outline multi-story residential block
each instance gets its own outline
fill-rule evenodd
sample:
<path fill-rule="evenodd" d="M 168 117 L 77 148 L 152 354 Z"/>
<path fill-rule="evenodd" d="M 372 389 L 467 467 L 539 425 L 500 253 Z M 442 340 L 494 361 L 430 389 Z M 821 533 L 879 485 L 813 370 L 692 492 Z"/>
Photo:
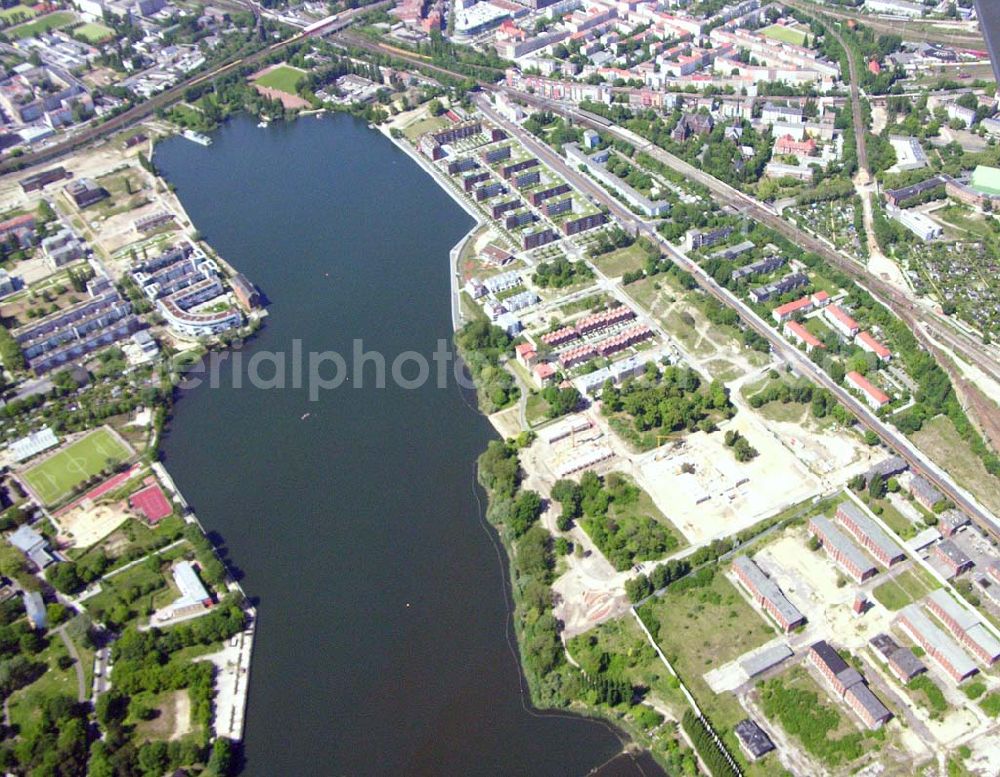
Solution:
<path fill-rule="evenodd" d="M 557 185 L 531 192 L 529 196 L 529 200 L 533 206 L 540 206 L 544 201 L 570 192 L 571 188 L 568 183 L 563 183 Z"/>
<path fill-rule="evenodd" d="M 524 250 L 530 250 L 555 241 L 560 238 L 555 231 L 549 227 L 542 226 L 532 230 L 526 230 L 522 235 L 522 244 Z"/>
<path fill-rule="evenodd" d="M 1000 657 L 1000 643 L 984 624 L 980 617 L 965 606 L 957 601 L 943 587 L 933 591 L 925 600 L 926 608 L 937 617 L 960 643 L 970 650 L 974 656 L 988 666 L 992 666 Z"/>
<path fill-rule="evenodd" d="M 838 304 L 830 304 L 824 310 L 822 314 L 825 319 L 830 323 L 833 328 L 846 338 L 853 338 L 860 330 L 859 324 L 845 311 Z"/>
<path fill-rule="evenodd" d="M 12 335 L 20 347 L 30 368 L 37 374 L 42 374 L 71 363 L 97 350 L 127 337 L 139 328 L 139 321 L 132 313 L 131 303 L 122 298 L 108 278 L 98 275 L 87 284 L 88 299 L 14 330 Z"/>
<path fill-rule="evenodd" d="M 823 343 L 810 332 L 801 324 L 795 321 L 785 321 L 783 329 L 784 335 L 798 344 L 804 346 L 807 353 L 811 353 L 816 348 L 824 348 Z"/>
<path fill-rule="evenodd" d="M 855 582 L 860 584 L 877 573 L 877 568 L 849 538 L 834 526 L 832 522 L 824 516 L 818 515 L 810 520 L 809 529 L 819 540 L 826 551 L 851 577 Z"/>
<path fill-rule="evenodd" d="M 784 631 L 788 632 L 805 623 L 805 617 L 787 598 L 776 583 L 767 576 L 749 556 L 740 556 L 735 559 L 732 567 L 734 574 L 755 601 L 770 614 Z"/>
<path fill-rule="evenodd" d="M 829 295 L 824 291 L 819 291 L 812 295 L 806 296 L 794 301 L 786 303 L 775 308 L 772 312 L 772 316 L 777 323 L 781 323 L 791 318 L 797 314 L 804 314 L 809 312 L 815 308 L 820 307 L 828 303 Z"/>
<path fill-rule="evenodd" d="M 835 649 L 822 640 L 810 646 L 809 655 L 810 661 L 822 674 L 838 698 L 842 698 L 866 724 L 871 729 L 878 729 L 893 716 L 889 711 L 868 688 L 862 675 L 855 669 L 847 664 Z"/>
<path fill-rule="evenodd" d="M 861 545 L 886 567 L 890 567 L 905 560 L 905 554 L 899 546 L 867 515 L 853 502 L 845 500 L 838 505 L 836 516 Z"/>
<path fill-rule="evenodd" d="M 949 578 L 958 576 L 972 568 L 975 562 L 951 539 L 944 539 L 932 547 L 932 553 L 941 563 L 945 568 Z"/>
<path fill-rule="evenodd" d="M 902 609 L 896 619 L 896 624 L 901 628 L 957 683 L 975 674 L 979 671 L 975 664 L 960 647 L 928 618 L 917 604 L 912 603 Z"/>
<path fill-rule="evenodd" d="M 845 376 L 845 381 L 848 385 L 861 393 L 862 397 L 869 406 L 874 410 L 878 410 L 886 406 L 891 403 L 890 397 L 883 391 L 874 385 L 858 372 L 854 371 L 850 371 Z"/>
<path fill-rule="evenodd" d="M 798 272 L 793 272 L 777 280 L 762 286 L 751 288 L 748 293 L 753 302 L 759 304 L 768 300 L 776 296 L 779 296 L 795 288 L 807 285 L 809 282 L 808 276 L 804 273 Z"/>
<path fill-rule="evenodd" d="M 734 269 L 731 274 L 731 280 L 735 282 L 739 280 L 774 271 L 785 264 L 786 260 L 783 256 L 777 255 L 773 255 L 761 259 L 747 265 Z"/>
<path fill-rule="evenodd" d="M 862 331 L 855 338 L 855 343 L 865 351 L 873 354 L 881 361 L 886 362 L 891 360 L 892 355 L 890 350 L 880 342 L 873 337 L 868 331 Z"/>
<path fill-rule="evenodd" d="M 607 215 L 603 212 L 589 214 L 573 219 L 568 219 L 562 223 L 563 234 L 571 236 L 602 225 L 607 222 Z"/>

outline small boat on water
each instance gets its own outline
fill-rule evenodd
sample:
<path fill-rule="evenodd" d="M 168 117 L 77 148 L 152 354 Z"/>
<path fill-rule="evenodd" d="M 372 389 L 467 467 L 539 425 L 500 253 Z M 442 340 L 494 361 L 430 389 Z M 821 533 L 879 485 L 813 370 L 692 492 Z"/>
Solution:
<path fill-rule="evenodd" d="M 269 122 L 265 119 L 260 121 L 257 125 L 258 128 L 266 128 L 269 126 Z"/>
<path fill-rule="evenodd" d="M 212 142 L 211 138 L 203 134 L 187 129 L 182 132 L 183 137 L 202 146 L 209 146 Z"/>
<path fill-rule="evenodd" d="M 304 420 L 303 421 L 307 419 L 311 416 L 311 413 L 307 412 L 301 416 L 300 420 Z"/>

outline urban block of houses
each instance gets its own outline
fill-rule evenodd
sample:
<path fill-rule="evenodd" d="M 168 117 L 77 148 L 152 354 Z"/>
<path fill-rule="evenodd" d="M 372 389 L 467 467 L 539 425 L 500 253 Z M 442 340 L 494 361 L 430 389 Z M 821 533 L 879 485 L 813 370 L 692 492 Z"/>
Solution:
<path fill-rule="evenodd" d="M 131 302 L 124 300 L 106 276 L 98 275 L 87 283 L 88 299 L 13 330 L 12 335 L 20 347 L 29 367 L 37 374 L 43 374 L 80 358 L 102 347 L 124 339 L 139 328 L 139 319 L 132 313 Z"/>
<path fill-rule="evenodd" d="M 843 699 L 858 715 L 870 729 L 878 729 L 893 716 L 889 711 L 870 690 L 859 672 L 848 664 L 832 646 L 824 640 L 820 640 L 809 647 L 809 660 L 820 672 L 838 699 Z"/>
<path fill-rule="evenodd" d="M 890 397 L 883 391 L 874 385 L 858 372 L 854 371 L 850 371 L 845 376 L 845 381 L 853 388 L 860 392 L 864 400 L 873 410 L 877 410 L 891 403 Z"/>
<path fill-rule="evenodd" d="M 749 556 L 739 556 L 734 561 L 732 566 L 734 574 L 755 601 L 770 614 L 786 633 L 805 623 L 805 617 L 787 598 L 776 583 L 768 577 Z"/>
<path fill-rule="evenodd" d="M 759 304 L 772 298 L 786 293 L 796 288 L 807 285 L 809 281 L 808 276 L 801 272 L 793 272 L 768 284 L 750 289 L 749 295 L 753 302 Z"/>
<path fill-rule="evenodd" d="M 877 568 L 853 542 L 844 534 L 825 516 L 817 515 L 810 520 L 809 527 L 810 532 L 821 542 L 824 549 L 856 583 L 861 583 L 877 574 Z"/>
<path fill-rule="evenodd" d="M 967 648 L 978 660 L 991 667 L 1000 657 L 1000 643 L 984 624 L 980 616 L 957 601 L 942 587 L 930 593 L 925 601 L 926 608 L 939 619 L 959 642 Z"/>
<path fill-rule="evenodd" d="M 630 377 L 634 377 L 644 373 L 647 365 L 651 363 L 655 364 L 662 358 L 663 354 L 644 352 L 629 356 L 597 370 L 577 377 L 573 381 L 579 391 L 583 394 L 595 397 L 609 379 L 616 385 Z"/>
<path fill-rule="evenodd" d="M 916 603 L 911 603 L 900 611 L 895 622 L 905 632 L 937 663 L 954 682 L 959 683 L 980 671 L 975 664 L 958 645 L 928 618 Z"/>
<path fill-rule="evenodd" d="M 669 205 L 666 201 L 650 199 L 607 169 L 605 164 L 596 160 L 593 155 L 587 155 L 576 143 L 566 143 L 564 147 L 564 153 L 568 162 L 575 165 L 582 165 L 594 177 L 619 194 L 630 205 L 636 208 L 649 217 L 657 217 L 665 215 L 669 209 Z"/>
<path fill-rule="evenodd" d="M 757 275 L 769 273 L 785 265 L 786 259 L 782 256 L 775 254 L 761 259 L 744 266 L 734 269 L 731 274 L 731 280 L 735 282 L 739 280 Z"/>

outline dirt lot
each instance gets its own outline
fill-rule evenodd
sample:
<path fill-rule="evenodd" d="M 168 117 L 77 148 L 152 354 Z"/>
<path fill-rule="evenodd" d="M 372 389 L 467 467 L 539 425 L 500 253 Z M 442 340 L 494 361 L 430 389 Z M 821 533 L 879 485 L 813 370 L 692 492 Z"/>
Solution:
<path fill-rule="evenodd" d="M 658 506 L 682 532 L 692 545 L 739 531 L 785 508 L 803 501 L 819 491 L 819 482 L 752 413 L 742 412 L 713 434 L 698 432 L 687 436 L 680 445 L 662 448 L 643 458 L 638 467 L 641 476 L 640 484 L 650 492 Z M 739 431 L 760 453 L 748 463 L 739 463 L 724 443 L 724 431 L 731 428 Z M 683 473 L 680 468 L 685 464 L 694 465 L 694 473 Z"/>
<path fill-rule="evenodd" d="M 130 518 L 129 512 L 117 504 L 83 505 L 60 515 L 56 520 L 60 527 L 59 538 L 81 548 L 86 548 L 105 538 Z"/>
<path fill-rule="evenodd" d="M 180 739 L 193 731 L 193 726 L 191 716 L 191 704 L 189 694 L 186 688 L 160 696 L 157 707 L 158 715 L 151 720 L 141 722 L 137 727 L 137 732 L 141 738 L 149 740 L 163 740 L 172 741 Z"/>

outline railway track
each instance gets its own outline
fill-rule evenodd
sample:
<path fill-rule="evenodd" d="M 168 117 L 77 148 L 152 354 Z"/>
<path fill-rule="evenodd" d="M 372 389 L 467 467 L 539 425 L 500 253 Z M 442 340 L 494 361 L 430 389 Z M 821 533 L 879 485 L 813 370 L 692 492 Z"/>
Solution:
<path fill-rule="evenodd" d="M 923 474 L 994 539 L 1000 540 L 1000 520 L 957 484 L 933 462 L 920 453 L 907 438 L 884 423 L 860 401 L 833 380 L 744 303 L 709 277 L 700 266 L 684 257 L 656 231 L 655 226 L 624 208 L 618 201 L 570 167 L 553 151 L 500 117 L 495 112 L 487 111 L 492 119 L 514 133 L 539 157 L 577 187 L 599 200 L 631 230 L 648 238 L 664 249 L 673 262 L 692 275 L 702 290 L 738 313 L 747 326 L 770 343 L 775 352 L 813 382 L 828 390 L 849 409 L 864 427 L 873 431 L 883 443 L 896 452 L 915 470 Z M 652 144 L 598 116 L 564 106 L 544 98 L 515 92 L 518 97 L 534 105 L 576 120 L 579 124 L 612 133 L 655 156 L 654 152 L 667 153 Z M 705 175 L 694 168 L 680 171 L 700 182 Z M 765 210 L 769 224 L 777 215 Z"/>

